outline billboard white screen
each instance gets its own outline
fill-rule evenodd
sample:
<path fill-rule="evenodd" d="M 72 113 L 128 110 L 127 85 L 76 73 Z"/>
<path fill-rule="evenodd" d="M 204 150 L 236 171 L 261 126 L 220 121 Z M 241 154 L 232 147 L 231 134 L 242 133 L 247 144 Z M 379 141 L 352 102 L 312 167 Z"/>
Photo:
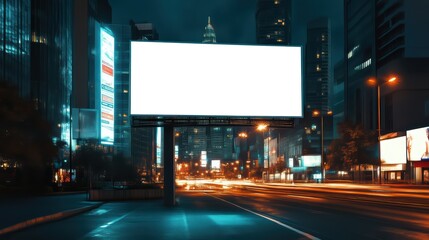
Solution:
<path fill-rule="evenodd" d="M 215 170 L 219 170 L 221 165 L 221 161 L 219 160 L 212 160 L 211 163 L 211 169 Z"/>
<path fill-rule="evenodd" d="M 406 162 L 406 138 L 404 135 L 403 137 L 399 137 L 380 141 L 380 154 L 381 162 L 385 164 L 405 164 Z"/>
<path fill-rule="evenodd" d="M 231 116 L 254 117 L 302 117 L 301 47 L 232 45 L 147 42 L 131 42 L 131 115 L 177 116 Z"/>
<path fill-rule="evenodd" d="M 113 144 L 114 140 L 114 37 L 107 32 L 103 29 L 100 29 L 100 75 L 101 79 L 100 84 L 101 84 L 100 89 L 100 130 L 101 128 L 100 135 L 101 133 L 100 139 L 102 144 Z"/>
<path fill-rule="evenodd" d="M 422 127 L 424 128 L 415 129 L 407 131 L 406 136 L 407 134 L 407 156 L 408 160 L 412 161 L 429 160 L 429 127 Z"/>
<path fill-rule="evenodd" d="M 317 167 L 321 166 L 321 155 L 304 155 L 300 158 L 302 158 L 302 166 L 305 167 Z"/>

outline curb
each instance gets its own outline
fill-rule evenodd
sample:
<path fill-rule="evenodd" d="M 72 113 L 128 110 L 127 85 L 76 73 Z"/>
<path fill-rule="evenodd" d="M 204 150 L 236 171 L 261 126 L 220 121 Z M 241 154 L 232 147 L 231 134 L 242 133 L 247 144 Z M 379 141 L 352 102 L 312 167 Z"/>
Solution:
<path fill-rule="evenodd" d="M 24 221 L 13 225 L 2 229 L 0 229 L 0 236 L 3 235 L 18 231 L 30 227 L 41 224 L 59 220 L 77 215 L 94 209 L 99 207 L 105 203 L 101 202 L 93 205 L 65 211 L 56 213 L 49 215 L 39 217 Z"/>

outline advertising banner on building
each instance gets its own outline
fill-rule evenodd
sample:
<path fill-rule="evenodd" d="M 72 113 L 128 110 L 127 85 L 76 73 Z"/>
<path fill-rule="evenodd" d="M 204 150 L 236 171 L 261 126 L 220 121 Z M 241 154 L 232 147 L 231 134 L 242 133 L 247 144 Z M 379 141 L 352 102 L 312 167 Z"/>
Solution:
<path fill-rule="evenodd" d="M 406 144 L 407 156 L 408 160 L 413 161 L 419 161 L 423 160 L 425 161 L 429 161 L 429 126 L 427 127 L 426 127 L 410 130 L 406 132 L 407 137 Z"/>
<path fill-rule="evenodd" d="M 100 30 L 100 99 L 100 140 L 102 144 L 110 144 L 110 145 L 114 143 L 114 103 L 115 105 L 114 96 L 114 37 L 104 29 L 102 27 Z"/>
<path fill-rule="evenodd" d="M 406 138 L 407 137 L 403 136 L 402 137 L 398 137 L 384 140 L 380 141 L 380 153 L 381 163 L 384 164 L 405 164 L 407 159 L 406 154 Z"/>

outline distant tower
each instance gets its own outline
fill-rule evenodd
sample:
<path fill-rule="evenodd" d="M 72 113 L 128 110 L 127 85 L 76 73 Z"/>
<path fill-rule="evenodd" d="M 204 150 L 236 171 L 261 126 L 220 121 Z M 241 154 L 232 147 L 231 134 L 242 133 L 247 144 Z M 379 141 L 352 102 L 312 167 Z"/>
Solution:
<path fill-rule="evenodd" d="M 208 24 L 205 28 L 205 32 L 203 36 L 203 43 L 216 43 L 216 36 L 215 31 L 212 25 L 211 24 L 211 20 L 209 15 L 208 20 Z"/>
<path fill-rule="evenodd" d="M 291 0 L 258 0 L 257 7 L 256 16 L 256 38 L 258 44 L 281 45 L 289 45 L 291 41 Z"/>
<path fill-rule="evenodd" d="M 331 58 L 330 45 L 330 22 L 328 18 L 319 18 L 309 22 L 307 30 L 306 57 L 306 66 L 305 71 L 306 75 L 305 80 L 305 89 L 306 111 L 311 112 L 314 110 L 319 110 L 325 112 L 331 109 L 328 106 L 328 99 L 330 79 Z"/>

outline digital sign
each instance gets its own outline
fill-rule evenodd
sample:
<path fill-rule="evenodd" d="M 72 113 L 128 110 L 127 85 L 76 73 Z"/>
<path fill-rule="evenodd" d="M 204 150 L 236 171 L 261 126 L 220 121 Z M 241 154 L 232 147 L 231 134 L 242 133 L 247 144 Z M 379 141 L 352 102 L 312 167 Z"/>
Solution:
<path fill-rule="evenodd" d="M 320 167 L 321 165 L 321 155 L 304 155 L 301 157 L 302 161 L 302 166 L 305 167 Z"/>
<path fill-rule="evenodd" d="M 115 105 L 114 96 L 114 37 L 104 29 L 102 27 L 100 30 L 100 99 L 100 142 L 103 144 L 107 144 L 112 145 L 114 142 L 114 103 Z"/>
<path fill-rule="evenodd" d="M 221 168 L 221 160 L 212 160 L 211 163 L 211 169 L 214 170 L 220 170 Z"/>
<path fill-rule="evenodd" d="M 407 150 L 407 156 L 408 160 L 412 161 L 429 160 L 429 126 L 427 127 L 426 127 L 410 130 L 406 132 L 407 138 L 406 148 Z"/>
<path fill-rule="evenodd" d="M 402 137 L 398 137 L 384 140 L 380 141 L 380 155 L 381 163 L 386 164 L 405 164 L 407 159 L 406 154 L 406 137 L 404 136 Z"/>
<path fill-rule="evenodd" d="M 142 42 L 131 42 L 131 85 L 130 102 L 132 115 L 147 116 L 211 116 L 266 117 L 302 117 L 303 106 L 302 104 L 301 47 L 279 46 L 207 44 L 173 43 L 140 41 Z M 274 102 L 279 104 L 267 104 L 267 101 Z M 234 103 L 243 103 L 239 107 Z"/>

